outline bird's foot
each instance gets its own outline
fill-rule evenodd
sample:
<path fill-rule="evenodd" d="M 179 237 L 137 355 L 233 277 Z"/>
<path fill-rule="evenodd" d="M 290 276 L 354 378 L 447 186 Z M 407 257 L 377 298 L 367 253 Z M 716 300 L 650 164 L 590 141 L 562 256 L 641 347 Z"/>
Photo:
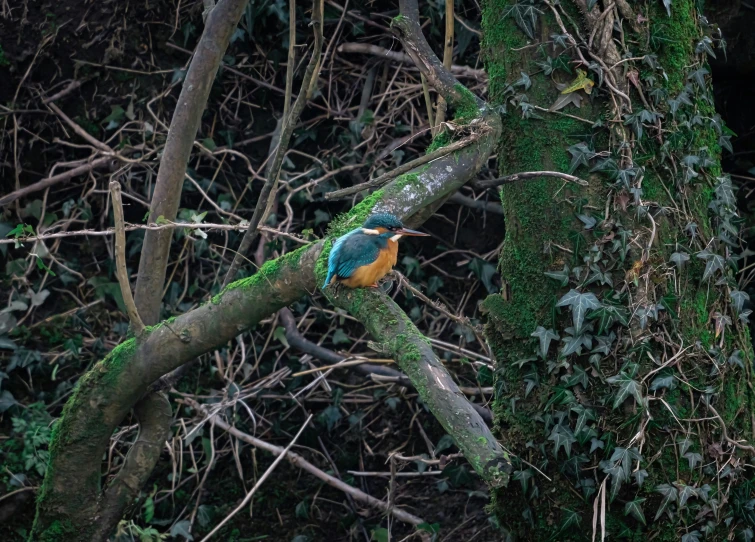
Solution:
<path fill-rule="evenodd" d="M 378 289 L 379 289 L 379 286 L 377 282 L 374 283 L 368 286 L 369 288 Z"/>

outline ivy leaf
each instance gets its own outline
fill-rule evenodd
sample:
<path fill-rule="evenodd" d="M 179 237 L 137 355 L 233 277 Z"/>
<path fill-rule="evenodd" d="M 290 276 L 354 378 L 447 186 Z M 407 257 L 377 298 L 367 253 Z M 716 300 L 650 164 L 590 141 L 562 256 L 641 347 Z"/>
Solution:
<path fill-rule="evenodd" d="M 592 312 L 588 318 L 590 320 L 598 319 L 598 329 L 597 334 L 601 335 L 612 327 L 616 322 L 620 323 L 624 326 L 628 326 L 629 322 L 629 311 L 624 307 L 604 304 L 599 308 Z"/>
<path fill-rule="evenodd" d="M 745 368 L 741 354 L 741 350 L 737 349 L 732 354 L 728 359 L 728 363 L 731 365 L 736 365 L 743 369 Z"/>
<path fill-rule="evenodd" d="M 593 229 L 597 223 L 597 220 L 593 217 L 588 215 L 580 214 L 576 217 L 585 225 L 585 229 L 588 230 Z"/>
<path fill-rule="evenodd" d="M 170 535 L 175 538 L 180 535 L 185 539 L 190 542 L 194 540 L 192 535 L 190 534 L 191 524 L 189 520 L 183 520 L 178 522 L 173 525 L 170 531 Z"/>
<path fill-rule="evenodd" d="M 554 457 L 558 457 L 559 450 L 563 447 L 568 457 L 570 457 L 571 451 L 571 445 L 577 441 L 571 429 L 565 426 L 556 423 L 548 439 L 554 441 L 554 452 L 553 450 Z"/>
<path fill-rule="evenodd" d="M 702 40 L 696 44 L 696 54 L 706 53 L 709 56 L 716 59 L 716 55 L 715 54 L 712 46 L 713 42 L 711 38 L 705 35 Z"/>
<path fill-rule="evenodd" d="M 568 284 L 570 271 L 569 267 L 565 264 L 562 271 L 555 271 L 545 272 L 544 274 L 548 277 L 553 279 L 559 281 L 562 288 Z"/>
<path fill-rule="evenodd" d="M 520 70 L 521 77 L 511 85 L 513 87 L 522 86 L 526 92 L 531 86 L 531 80 L 528 74 Z"/>
<path fill-rule="evenodd" d="M 670 258 L 670 262 L 675 263 L 677 267 L 680 271 L 684 265 L 690 258 L 688 254 L 679 252 L 674 252 Z"/>
<path fill-rule="evenodd" d="M 636 485 L 640 487 L 643 485 L 644 481 L 648 476 L 648 472 L 644 469 L 640 469 L 633 472 L 632 475 L 635 479 L 635 481 Z"/>
<path fill-rule="evenodd" d="M 706 91 L 706 85 L 705 76 L 709 74 L 708 70 L 702 67 L 701 67 L 688 75 L 687 79 L 695 82 L 701 90 Z"/>
<path fill-rule="evenodd" d="M 539 325 L 536 330 L 530 335 L 539 339 L 539 352 L 542 358 L 545 359 L 549 348 L 549 346 L 552 340 L 558 340 L 561 338 L 551 329 L 546 329 Z"/>
<path fill-rule="evenodd" d="M 654 520 L 657 520 L 666 510 L 671 504 L 677 501 L 678 493 L 677 489 L 675 487 L 668 484 L 661 484 L 656 487 L 655 491 L 662 494 L 663 497 L 655 517 Z"/>
<path fill-rule="evenodd" d="M 581 431 L 587 427 L 587 422 L 596 420 L 595 412 L 594 409 L 586 408 L 582 405 L 578 404 L 578 405 L 572 407 L 570 411 L 577 413 L 578 416 L 574 431 L 575 434 L 579 434 Z"/>
<path fill-rule="evenodd" d="M 700 536 L 701 536 L 700 532 L 696 530 L 695 530 L 688 533 L 686 533 L 682 536 L 681 541 L 682 542 L 700 542 L 701 540 Z"/>
<path fill-rule="evenodd" d="M 569 153 L 572 155 L 572 158 L 569 170 L 570 175 L 581 165 L 588 166 L 588 161 L 595 156 L 595 152 L 591 150 L 587 144 L 583 142 L 581 142 L 568 148 Z"/>
<path fill-rule="evenodd" d="M 566 375 L 561 379 L 566 381 L 566 386 L 569 387 L 579 384 L 585 389 L 587 389 L 589 382 L 589 378 L 586 372 L 578 365 L 573 366 L 573 375 Z"/>
<path fill-rule="evenodd" d="M 534 32 L 537 20 L 537 14 L 542 14 L 542 12 L 533 5 L 532 0 L 525 0 L 515 3 L 507 13 L 503 16 L 513 16 L 518 27 L 531 39 L 535 39 Z"/>
<path fill-rule="evenodd" d="M 695 468 L 697 464 L 702 463 L 703 459 L 702 455 L 698 453 L 694 452 L 689 452 L 683 455 L 688 461 L 690 470 Z"/>
<path fill-rule="evenodd" d="M 607 158 L 599 161 L 589 172 L 602 172 L 607 174 L 612 180 L 618 178 L 619 167 L 616 161 L 612 158 Z"/>
<path fill-rule="evenodd" d="M 691 498 L 697 498 L 697 490 L 690 486 L 683 484 L 677 484 L 677 487 L 679 487 L 678 502 L 679 511 L 686 506 L 687 501 Z"/>
<path fill-rule="evenodd" d="M 612 377 L 607 378 L 606 381 L 611 384 L 620 386 L 616 393 L 616 397 L 613 405 L 613 409 L 618 408 L 631 394 L 639 404 L 642 404 L 642 399 L 641 386 L 638 382 L 634 380 L 623 371 L 622 370 L 619 374 Z"/>
<path fill-rule="evenodd" d="M 643 498 L 639 498 L 632 501 L 626 503 L 624 509 L 624 515 L 633 517 L 644 525 L 646 525 L 646 520 L 642 508 L 642 504 L 647 499 Z"/>
<path fill-rule="evenodd" d="M 710 278 L 713 273 L 720 270 L 723 270 L 725 262 L 724 258 L 718 254 L 712 253 L 706 249 L 697 254 L 697 257 L 707 261 L 702 281 Z"/>
<path fill-rule="evenodd" d="M 671 390 L 675 389 L 677 385 L 675 375 L 669 375 L 665 376 L 659 376 L 654 379 L 650 386 L 650 391 L 656 391 L 660 389 L 665 388 Z"/>
<path fill-rule="evenodd" d="M 590 292 L 584 294 L 574 289 L 572 289 L 559 300 L 557 304 L 558 307 L 569 306 L 572 313 L 575 331 L 578 334 L 581 330 L 587 311 L 591 309 L 597 309 L 602 306 L 600 302 L 594 294 Z"/>

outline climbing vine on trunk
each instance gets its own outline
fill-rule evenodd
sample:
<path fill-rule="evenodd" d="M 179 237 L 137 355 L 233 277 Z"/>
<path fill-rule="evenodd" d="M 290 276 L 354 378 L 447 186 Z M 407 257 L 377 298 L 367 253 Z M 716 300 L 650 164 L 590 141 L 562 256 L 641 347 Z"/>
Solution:
<path fill-rule="evenodd" d="M 505 288 L 485 301 L 488 337 L 498 357 L 496 413 L 501 438 L 516 456 L 511 486 L 497 490 L 494 508 L 502 528 L 524 540 L 581 540 L 593 534 L 629 538 L 652 535 L 658 540 L 752 539 L 755 522 L 752 511 L 755 404 L 752 387 L 752 349 L 748 328 L 747 294 L 739 289 L 737 274 L 742 259 L 734 189 L 719 165 L 722 150 L 731 150 L 730 133 L 714 110 L 706 59 L 726 46 L 717 28 L 701 16 L 694 0 L 636 2 L 487 0 L 483 15 L 484 44 L 491 94 L 504 117 L 498 164 L 502 174 L 542 168 L 574 173 L 590 181 L 588 188 L 544 179 L 504 186 L 500 192 L 507 225 L 500 266 Z"/>

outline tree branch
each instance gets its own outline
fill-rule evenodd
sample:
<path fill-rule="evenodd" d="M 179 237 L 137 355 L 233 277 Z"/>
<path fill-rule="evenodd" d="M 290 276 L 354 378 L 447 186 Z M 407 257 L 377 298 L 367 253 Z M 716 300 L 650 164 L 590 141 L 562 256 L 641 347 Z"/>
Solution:
<path fill-rule="evenodd" d="M 468 137 L 440 148 L 428 154 L 421 156 L 394 169 L 374 179 L 346 188 L 330 192 L 325 194 L 325 199 L 330 200 L 339 199 L 362 191 L 366 189 L 378 187 L 383 185 L 392 179 L 397 177 L 436 159 L 446 156 L 451 153 L 461 150 L 471 144 L 479 138 L 479 134 L 475 133 Z"/>
<path fill-rule="evenodd" d="M 329 364 L 337 365 L 348 358 L 306 339 L 298 330 L 294 316 L 288 308 L 284 308 L 279 312 L 280 320 L 284 327 L 287 341 L 295 348 Z M 417 390 L 411 380 L 403 373 L 392 368 L 381 365 L 368 363 L 361 363 L 352 367 L 354 370 L 368 377 L 375 375 L 379 377 L 384 377 L 402 386 L 415 390 Z M 482 405 L 470 403 L 472 407 L 482 418 L 487 423 L 492 423 L 493 419 L 491 411 Z"/>
<path fill-rule="evenodd" d="M 367 54 L 394 61 L 413 65 L 413 59 L 407 54 L 402 52 L 390 50 L 373 44 L 365 43 L 354 43 L 348 42 L 338 46 L 337 51 L 341 53 L 350 53 Z M 480 69 L 475 69 L 468 66 L 456 65 L 451 64 L 451 72 L 459 76 L 484 80 L 488 79 L 485 71 Z"/>
<path fill-rule="evenodd" d="M 125 229 L 120 183 L 117 181 L 111 181 L 110 186 L 114 218 L 115 230 L 115 241 L 116 273 L 124 303 L 134 334 L 138 336 L 142 334 L 145 327 L 138 313 L 131 290 L 125 255 L 126 244 Z"/>
<path fill-rule="evenodd" d="M 124 509 L 135 501 L 158 461 L 165 443 L 169 436 L 172 419 L 172 410 L 168 398 L 162 393 L 151 393 L 135 406 L 134 411 L 139 423 L 139 430 L 136 440 L 128 451 L 122 467 L 105 492 L 103 501 L 100 507 L 101 520 L 97 522 L 99 528 L 93 539 L 106 540 L 113 525 L 117 524 L 123 515 Z"/>
<path fill-rule="evenodd" d="M 159 215 L 170 221 L 175 220 L 179 204 L 186 168 L 211 88 L 230 40 L 248 0 L 221 0 L 209 13 L 204 31 L 195 51 L 184 81 L 171 122 L 164 151 L 161 159 L 150 209 L 149 222 L 156 222 Z M 161 301 L 160 294 L 163 290 L 173 230 L 146 231 L 141 254 L 135 297 L 136 304 L 144 321 L 149 325 L 159 321 Z"/>
<path fill-rule="evenodd" d="M 383 502 L 324 472 L 295 452 L 286 451 L 282 448 L 247 434 L 230 425 L 219 417 L 215 417 L 214 421 L 216 425 L 242 441 L 269 452 L 277 456 L 285 453 L 285 457 L 293 466 L 298 467 L 312 474 L 332 487 L 343 492 L 357 500 L 374 508 L 390 514 L 400 521 L 417 526 L 426 521 L 398 507 L 392 507 Z M 187 402 L 204 415 L 208 416 L 206 409 L 201 405 L 192 400 L 187 398 Z"/>
<path fill-rule="evenodd" d="M 325 294 L 334 305 L 347 311 L 361 322 L 376 341 L 394 358 L 405 374 L 410 378 L 421 398 L 454 441 L 483 480 L 493 487 L 506 485 L 512 468 L 509 456 L 502 448 L 481 417 L 466 398 L 435 354 L 426 339 L 396 303 L 386 294 L 375 289 L 349 289 L 341 287 L 325 289 Z"/>
<path fill-rule="evenodd" d="M 483 189 L 492 188 L 507 184 L 529 179 L 536 179 L 544 177 L 550 177 L 563 179 L 569 182 L 573 182 L 582 186 L 589 186 L 588 182 L 578 177 L 564 173 L 552 171 L 536 171 L 534 172 L 523 172 L 512 174 L 492 180 L 476 181 L 470 184 L 474 187 Z"/>

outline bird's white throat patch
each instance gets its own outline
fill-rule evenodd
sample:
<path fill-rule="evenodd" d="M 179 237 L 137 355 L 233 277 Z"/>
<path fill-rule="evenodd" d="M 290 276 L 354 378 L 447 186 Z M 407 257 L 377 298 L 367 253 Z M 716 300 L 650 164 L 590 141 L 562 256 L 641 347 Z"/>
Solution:
<path fill-rule="evenodd" d="M 363 233 L 369 235 L 380 235 L 380 232 L 376 229 L 362 228 Z"/>
<path fill-rule="evenodd" d="M 402 236 L 402 234 L 396 234 L 389 239 L 394 242 L 395 242 L 399 240 Z"/>

